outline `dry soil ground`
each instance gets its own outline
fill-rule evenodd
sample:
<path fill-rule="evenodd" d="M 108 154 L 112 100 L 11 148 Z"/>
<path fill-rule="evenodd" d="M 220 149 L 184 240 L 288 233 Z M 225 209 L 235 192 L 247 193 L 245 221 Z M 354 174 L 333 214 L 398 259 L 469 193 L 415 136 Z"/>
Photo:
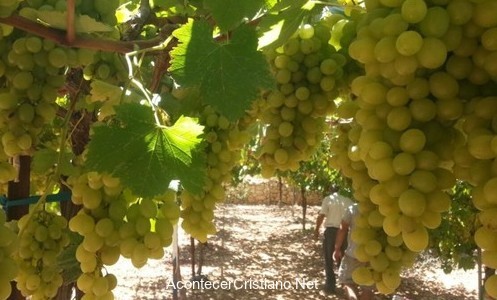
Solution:
<path fill-rule="evenodd" d="M 218 234 L 209 239 L 208 244 L 204 249 L 204 260 L 202 272 L 213 284 L 232 286 L 218 289 L 183 289 L 179 291 L 189 299 L 344 299 L 343 294 L 333 295 L 325 295 L 320 288 L 324 277 L 321 242 L 313 239 L 312 231 L 318 207 L 309 207 L 306 225 L 306 231 L 302 231 L 302 209 L 296 206 L 258 205 L 244 205 L 224 204 L 216 210 Z M 404 272 L 403 281 L 397 293 L 403 299 L 442 300 L 466 300 L 477 299 L 477 271 L 457 271 L 447 275 L 442 272 L 436 260 L 424 254 L 413 269 Z M 123 260 L 108 270 L 119 276 L 119 286 L 115 289 L 116 299 L 172 299 L 172 255 L 170 246 L 163 260 L 157 261 L 149 261 L 149 265 L 137 270 L 127 261 Z M 190 239 L 179 230 L 179 259 L 183 281 L 187 286 L 192 274 L 190 247 Z M 391 296 L 376 295 L 376 299 L 391 299 Z M 308 285 L 303 288 L 299 284 L 305 281 Z"/>

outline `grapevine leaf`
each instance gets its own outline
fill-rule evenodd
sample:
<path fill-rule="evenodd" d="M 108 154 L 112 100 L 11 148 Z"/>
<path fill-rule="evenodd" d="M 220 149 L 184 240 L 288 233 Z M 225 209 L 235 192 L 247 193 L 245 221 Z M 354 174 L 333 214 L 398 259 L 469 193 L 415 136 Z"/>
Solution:
<path fill-rule="evenodd" d="M 185 87 L 198 87 L 199 93 L 203 98 L 203 102 L 214 107 L 222 114 L 231 120 L 239 119 L 251 105 L 252 101 L 257 97 L 259 89 L 272 87 L 273 79 L 270 75 L 269 67 L 262 53 L 257 50 L 257 38 L 255 30 L 247 26 L 243 25 L 234 30 L 230 42 L 218 43 L 212 37 L 212 27 L 203 21 L 191 21 L 177 30 L 173 34 L 181 43 L 171 52 L 172 62 L 169 70 L 177 83 Z"/>
<path fill-rule="evenodd" d="M 32 159 L 31 168 L 32 171 L 39 174 L 44 174 L 53 167 L 57 165 L 59 157 L 59 152 L 52 149 L 47 148 L 45 149 L 41 149 L 35 152 Z M 59 169 L 60 173 L 66 175 L 72 175 L 75 171 L 75 167 L 70 163 L 73 158 L 73 153 L 67 152 L 62 155 L 60 162 Z"/>
<path fill-rule="evenodd" d="M 232 29 L 241 23 L 246 18 L 250 19 L 256 15 L 259 11 L 265 4 L 265 0 L 206 0 L 205 2 L 206 6 L 210 9 L 215 20 L 221 31 L 227 31 Z"/>
<path fill-rule="evenodd" d="M 81 243 L 83 239 L 79 234 L 69 231 L 68 234 L 70 242 L 68 246 L 64 248 L 57 258 L 57 264 L 59 268 L 63 270 L 61 274 L 66 284 L 70 283 L 75 282 L 82 273 L 79 263 L 76 258 L 76 250 Z"/>
<path fill-rule="evenodd" d="M 284 44 L 297 30 L 307 14 L 311 11 L 314 6 L 315 5 L 307 0 L 300 0 L 292 2 L 291 6 L 288 1 L 281 2 L 273 7 L 273 10 L 277 10 L 275 13 L 269 14 L 264 17 L 259 25 L 260 29 L 263 33 L 259 41 L 259 49 L 278 47 Z"/>
<path fill-rule="evenodd" d="M 121 87 L 99 80 L 93 80 L 90 85 L 91 89 L 90 94 L 90 98 L 92 102 L 99 101 L 111 101 L 116 102 L 120 100 L 123 92 Z"/>
<path fill-rule="evenodd" d="M 205 167 L 204 159 L 199 150 L 201 140 L 199 136 L 202 132 L 203 128 L 190 118 L 182 117 L 171 127 L 164 127 L 156 125 L 151 109 L 145 106 L 133 103 L 128 103 L 116 107 L 116 121 L 108 126 L 96 127 L 90 143 L 87 158 L 87 163 L 90 169 L 102 172 L 108 172 L 117 177 L 138 196 L 151 197 L 165 192 L 171 180 L 179 179 L 184 187 L 194 193 L 200 192 L 203 185 L 205 174 L 199 171 Z"/>
<path fill-rule="evenodd" d="M 23 11 L 24 15 L 30 19 L 36 21 L 53 28 L 64 30 L 67 28 L 67 11 L 50 11 L 46 10 L 40 11 L 30 8 L 24 8 Z M 113 28 L 106 24 L 99 22 L 92 18 L 87 15 L 76 15 L 74 22 L 75 31 L 78 33 L 108 32 L 112 32 Z"/>

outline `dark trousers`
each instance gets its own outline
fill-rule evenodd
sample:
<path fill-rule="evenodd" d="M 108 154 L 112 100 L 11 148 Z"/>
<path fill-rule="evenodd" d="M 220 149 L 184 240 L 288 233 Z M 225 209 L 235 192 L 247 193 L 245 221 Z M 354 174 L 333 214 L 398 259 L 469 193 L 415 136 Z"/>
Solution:
<path fill-rule="evenodd" d="M 336 277 L 334 271 L 334 263 L 333 254 L 335 246 L 335 242 L 338 228 L 332 227 L 327 227 L 324 232 L 324 239 L 323 246 L 325 262 L 326 283 L 326 287 L 332 289 L 336 288 Z"/>

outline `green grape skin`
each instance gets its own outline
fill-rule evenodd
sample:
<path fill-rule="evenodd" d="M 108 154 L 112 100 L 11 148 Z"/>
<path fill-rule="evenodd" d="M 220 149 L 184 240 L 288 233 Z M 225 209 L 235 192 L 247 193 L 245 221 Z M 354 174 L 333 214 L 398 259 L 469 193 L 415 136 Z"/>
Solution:
<path fill-rule="evenodd" d="M 48 63 L 52 66 L 56 68 L 61 68 L 67 65 L 68 63 L 68 59 L 66 53 L 63 49 L 59 48 L 54 48 L 50 50 L 48 54 Z"/>
<path fill-rule="evenodd" d="M 108 237 L 113 233 L 114 229 L 114 224 L 112 220 L 108 218 L 103 218 L 98 221 L 95 225 L 95 231 L 100 237 L 104 238 Z"/>
<path fill-rule="evenodd" d="M 27 103 L 24 103 L 20 105 L 17 111 L 18 116 L 21 121 L 25 123 L 32 123 L 34 119 L 35 115 L 35 109 L 31 104 Z"/>
<path fill-rule="evenodd" d="M 298 33 L 300 38 L 303 39 L 311 39 L 314 35 L 314 27 L 310 24 L 304 24 L 299 28 Z"/>
<path fill-rule="evenodd" d="M 33 75 L 29 72 L 23 71 L 24 72 L 20 72 L 15 75 L 12 81 L 13 87 L 19 90 L 26 90 L 33 84 L 34 80 L 34 79 Z"/>
<path fill-rule="evenodd" d="M 32 53 L 37 53 L 41 51 L 43 46 L 43 43 L 40 38 L 36 37 L 28 37 L 25 42 L 25 46 L 28 51 Z"/>
<path fill-rule="evenodd" d="M 4 92 L 0 93 L 0 109 L 5 110 L 9 110 L 15 108 L 18 102 L 18 98 L 15 94 L 8 92 Z"/>

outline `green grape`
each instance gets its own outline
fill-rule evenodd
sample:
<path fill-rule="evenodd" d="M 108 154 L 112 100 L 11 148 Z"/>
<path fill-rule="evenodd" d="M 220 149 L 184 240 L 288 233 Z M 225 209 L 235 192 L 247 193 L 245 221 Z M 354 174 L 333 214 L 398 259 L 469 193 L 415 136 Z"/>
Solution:
<path fill-rule="evenodd" d="M 320 82 L 320 87 L 323 91 L 327 92 L 330 92 L 334 90 L 336 81 L 334 77 L 330 76 L 326 76 L 322 78 Z"/>
<path fill-rule="evenodd" d="M 153 250 L 162 247 L 162 243 L 161 238 L 159 234 L 154 232 L 149 232 L 145 234 L 144 239 L 144 244 L 148 249 Z"/>
<path fill-rule="evenodd" d="M 12 81 L 13 87 L 19 90 L 26 90 L 33 84 L 34 80 L 32 73 L 24 71 L 20 72 L 15 75 Z"/>
<path fill-rule="evenodd" d="M 284 137 L 286 137 L 290 136 L 293 132 L 293 126 L 291 123 L 287 122 L 283 122 L 279 125 L 278 130 L 279 134 Z"/>
<path fill-rule="evenodd" d="M 86 234 L 82 243 L 83 247 L 89 252 L 95 252 L 99 250 L 104 244 L 104 239 L 100 236 L 94 231 L 93 231 Z"/>
<path fill-rule="evenodd" d="M 81 49 L 77 49 L 77 54 L 78 60 L 80 65 L 85 66 L 90 65 L 95 62 L 96 51 L 88 49 L 80 48 Z"/>
<path fill-rule="evenodd" d="M 84 204 L 85 208 L 92 209 L 98 208 L 102 201 L 102 195 L 100 191 L 99 190 L 95 190 L 91 188 L 88 188 L 84 194 L 82 196 L 83 206 Z"/>
<path fill-rule="evenodd" d="M 69 227 L 72 231 L 77 232 L 83 235 L 87 233 L 92 232 L 94 229 L 95 224 L 93 218 L 90 216 L 84 213 L 78 213 L 77 215 L 72 218 L 69 222 Z"/>
<path fill-rule="evenodd" d="M 111 69 L 107 64 L 103 63 L 100 63 L 95 71 L 98 78 L 103 80 L 108 79 L 111 75 Z"/>
<path fill-rule="evenodd" d="M 106 293 L 107 293 L 109 289 L 108 280 L 104 277 L 97 277 L 93 282 L 92 288 L 92 292 L 98 297 L 102 296 Z"/>
<path fill-rule="evenodd" d="M 110 218 L 114 221 L 118 222 L 123 221 L 123 220 L 126 215 L 126 211 L 127 207 L 125 201 L 115 200 L 110 203 L 108 209 L 109 209 L 108 213 Z"/>
<path fill-rule="evenodd" d="M 37 53 L 41 51 L 43 46 L 43 43 L 41 39 L 33 36 L 34 37 L 30 37 L 26 38 L 25 42 L 25 46 L 28 51 L 32 53 Z"/>
<path fill-rule="evenodd" d="M 276 57 L 274 61 L 275 62 L 275 66 L 280 69 L 286 69 L 288 64 L 289 64 L 290 60 L 291 60 L 289 56 L 285 55 L 280 55 Z"/>
<path fill-rule="evenodd" d="M 397 51 L 401 54 L 407 56 L 413 55 L 417 53 L 421 48 L 423 43 L 423 39 L 421 35 L 416 31 L 409 30 L 411 31 L 405 31 L 400 34 L 397 38 L 395 46 Z"/>
<path fill-rule="evenodd" d="M 114 224 L 112 220 L 108 218 L 103 218 L 98 221 L 95 225 L 95 231 L 100 237 L 104 238 L 108 237 L 113 233 L 114 229 Z"/>
<path fill-rule="evenodd" d="M 9 110 L 15 108 L 18 102 L 18 98 L 15 94 L 7 92 L 4 92 L 0 93 L 0 109 L 5 110 Z"/>
<path fill-rule="evenodd" d="M 429 77 L 429 83 L 430 91 L 432 95 L 439 99 L 450 99 L 454 98 L 458 95 L 459 91 L 459 86 L 457 80 L 447 73 L 443 72 L 436 72 Z"/>
<path fill-rule="evenodd" d="M 298 40 L 296 39 L 289 39 L 283 46 L 284 52 L 286 55 L 291 56 L 295 54 L 299 51 L 300 47 L 300 44 Z"/>
<path fill-rule="evenodd" d="M 151 230 L 151 227 L 150 220 L 147 218 L 139 216 L 135 221 L 135 229 L 138 234 L 142 236 L 144 235 Z"/>
<path fill-rule="evenodd" d="M 428 69 L 435 69 L 443 65 L 447 57 L 447 50 L 445 45 L 440 39 L 429 37 L 424 38 L 422 47 L 417 53 L 416 55 L 421 65 L 422 66 Z"/>
<path fill-rule="evenodd" d="M 424 0 L 405 0 L 401 7 L 401 14 L 404 20 L 410 23 L 417 23 L 423 20 L 425 17 L 427 13 L 428 9 L 426 4 Z"/>
<path fill-rule="evenodd" d="M 398 53 L 396 47 L 396 38 L 391 36 L 386 36 L 378 41 L 374 49 L 375 59 L 382 63 L 387 63 L 393 61 L 398 55 Z"/>
<path fill-rule="evenodd" d="M 449 2 L 446 8 L 450 18 L 451 23 L 455 25 L 462 25 L 468 23 L 472 17 L 473 5 L 470 1 L 466 0 L 455 0 Z"/>
<path fill-rule="evenodd" d="M 147 218 L 152 218 L 156 217 L 158 210 L 156 203 L 151 199 L 144 199 L 140 202 L 139 207 L 141 215 Z"/>
<path fill-rule="evenodd" d="M 26 44 L 26 40 L 23 38 L 19 38 L 21 39 L 16 39 L 12 45 L 12 50 L 17 54 L 22 54 L 27 52 Z"/>
<path fill-rule="evenodd" d="M 303 24 L 299 29 L 298 33 L 300 38 L 303 39 L 311 39 L 314 35 L 314 28 L 312 25 L 308 24 Z"/>
<path fill-rule="evenodd" d="M 297 99 L 302 101 L 308 99 L 310 95 L 311 92 L 310 91 L 307 87 L 300 87 L 295 90 L 295 95 L 297 98 Z"/>
<path fill-rule="evenodd" d="M 325 75 L 332 75 L 336 72 L 338 67 L 339 67 L 335 59 L 327 58 L 322 61 L 320 65 L 320 71 Z"/>
<path fill-rule="evenodd" d="M 155 228 L 155 232 L 157 232 L 163 241 L 166 240 L 171 239 L 173 232 L 173 228 L 171 222 L 165 219 L 157 219 L 156 221 Z"/>
<path fill-rule="evenodd" d="M 134 248 L 131 257 L 131 261 L 133 265 L 137 268 L 141 268 L 143 266 L 147 263 L 150 251 L 145 245 L 141 244 L 137 244 Z"/>
<path fill-rule="evenodd" d="M 448 13 L 446 9 L 438 6 L 428 8 L 425 18 L 419 23 L 419 28 L 421 33 L 426 37 L 432 37 L 439 38 L 443 36 L 447 31 L 450 25 L 450 18 Z"/>
<path fill-rule="evenodd" d="M 32 55 L 30 54 L 21 54 L 23 55 L 18 55 L 15 59 L 15 63 L 20 70 L 25 71 L 31 71 L 33 70 L 35 66 L 35 62 Z"/>
<path fill-rule="evenodd" d="M 474 7 L 472 18 L 473 22 L 477 25 L 486 28 L 494 27 L 497 26 L 497 21 L 494 16 L 497 11 L 497 6 L 495 2 L 490 0 L 486 0 L 478 2 Z"/>
<path fill-rule="evenodd" d="M 67 65 L 68 63 L 68 59 L 66 53 L 66 51 L 61 48 L 52 48 L 48 53 L 48 63 L 52 66 L 57 68 L 61 68 Z"/>
<path fill-rule="evenodd" d="M 18 108 L 17 113 L 20 120 L 25 123 L 32 123 L 35 116 L 35 109 L 31 104 L 27 103 L 22 103 Z"/>

